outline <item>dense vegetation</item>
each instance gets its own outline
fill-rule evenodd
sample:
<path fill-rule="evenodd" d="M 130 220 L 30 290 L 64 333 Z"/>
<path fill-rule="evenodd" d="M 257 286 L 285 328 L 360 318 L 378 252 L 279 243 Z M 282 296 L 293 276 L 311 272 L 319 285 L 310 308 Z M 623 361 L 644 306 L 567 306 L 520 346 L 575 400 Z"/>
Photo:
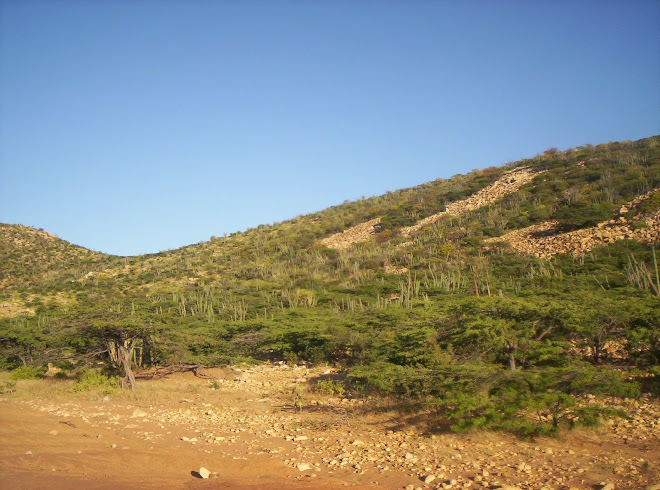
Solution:
<path fill-rule="evenodd" d="M 579 257 L 560 255 L 549 261 L 512 253 L 504 244 L 485 250 L 484 239 L 552 219 L 559 221 L 559 231 L 581 229 L 615 217 L 621 205 L 660 186 L 660 136 L 638 141 L 587 146 L 563 152 L 552 150 L 530 159 L 337 206 L 324 211 L 175 250 L 141 257 L 114 257 L 91 252 L 29 228 L 0 224 L 0 281 L 4 318 L 0 319 L 0 368 L 11 369 L 22 365 L 40 368 L 50 361 L 65 369 L 107 358 L 108 342 L 136 341 L 136 360 L 141 366 L 189 363 L 211 365 L 248 360 L 284 359 L 291 362 L 336 363 L 345 368 L 347 386 L 354 390 L 376 390 L 417 401 L 420 407 L 452 420 L 455 428 L 492 427 L 517 430 L 525 434 L 554 431 L 563 424 L 595 422 L 605 409 L 576 404 L 585 393 L 635 396 L 640 387 L 632 378 L 645 372 L 643 389 L 656 389 L 660 351 L 660 279 L 654 246 L 624 239 Z M 478 210 L 440 220 L 410 237 L 401 236 L 398 230 L 445 209 L 447 204 L 470 196 L 518 166 L 546 171 L 516 192 Z M 326 248 L 320 239 L 376 217 L 383 217 L 373 240 L 342 251 Z M 660 193 L 642 203 L 648 212 L 660 207 Z M 535 413 L 533 418 L 511 417 L 522 412 Z"/>

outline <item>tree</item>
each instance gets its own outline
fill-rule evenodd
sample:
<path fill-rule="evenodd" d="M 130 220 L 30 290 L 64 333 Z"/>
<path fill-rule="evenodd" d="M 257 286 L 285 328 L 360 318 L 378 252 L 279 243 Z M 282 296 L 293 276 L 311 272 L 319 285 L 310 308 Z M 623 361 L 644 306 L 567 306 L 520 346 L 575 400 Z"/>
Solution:
<path fill-rule="evenodd" d="M 97 347 L 104 346 L 99 352 L 106 352 L 113 367 L 124 374 L 121 383 L 121 388 L 135 390 L 136 384 L 133 366 L 139 364 L 136 358 L 137 351 L 142 349 L 143 345 L 149 341 L 152 330 L 144 325 L 139 325 L 130 317 L 113 323 L 107 323 L 91 328 L 89 333 Z"/>
<path fill-rule="evenodd" d="M 131 391 L 135 391 L 135 378 L 132 369 L 136 345 L 141 342 L 141 339 L 135 338 L 126 338 L 119 341 L 115 339 L 107 341 L 108 349 L 108 353 L 113 364 L 116 368 L 123 371 L 125 375 L 121 382 L 121 388 L 126 389 L 129 383 Z"/>
<path fill-rule="evenodd" d="M 465 303 L 455 329 L 450 339 L 451 343 L 473 353 L 478 353 L 484 356 L 491 352 L 495 354 L 496 359 L 504 360 L 510 371 L 516 371 L 524 362 L 547 363 L 561 354 L 562 349 L 550 340 L 549 334 L 559 325 L 561 320 L 557 317 L 558 307 L 551 303 L 539 304 L 535 302 L 518 299 L 492 298 L 477 298 Z"/>

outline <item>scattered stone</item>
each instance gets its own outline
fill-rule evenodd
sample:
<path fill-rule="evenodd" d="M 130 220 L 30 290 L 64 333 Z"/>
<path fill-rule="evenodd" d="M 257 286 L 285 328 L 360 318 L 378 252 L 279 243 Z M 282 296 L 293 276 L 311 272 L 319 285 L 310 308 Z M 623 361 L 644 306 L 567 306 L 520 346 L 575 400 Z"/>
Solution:
<path fill-rule="evenodd" d="M 200 467 L 199 471 L 198 472 L 202 479 L 208 479 L 211 473 L 208 469 L 204 467 Z"/>
<path fill-rule="evenodd" d="M 144 411 L 140 409 L 135 409 L 132 415 L 130 416 L 133 418 L 142 418 L 147 416 L 148 414 Z"/>
<path fill-rule="evenodd" d="M 114 444 L 112 444 L 109 446 L 114 449 L 118 446 L 117 445 L 113 443 Z"/>
<path fill-rule="evenodd" d="M 602 484 L 601 490 L 613 490 L 615 489 L 615 485 L 613 483 L 609 482 Z"/>
<path fill-rule="evenodd" d="M 49 434 L 54 436 L 58 435 L 58 431 L 56 430 L 51 430 L 50 432 L 49 430 Z"/>
<path fill-rule="evenodd" d="M 204 394 L 187 402 L 185 406 L 142 406 L 149 411 L 148 420 L 155 422 L 152 433 L 141 427 L 142 419 L 133 420 L 134 425 L 126 426 L 126 419 L 133 411 L 119 400 L 116 413 L 97 399 L 96 406 L 86 413 L 69 403 L 43 402 L 39 408 L 60 420 L 81 420 L 106 431 L 105 436 L 132 447 L 147 444 L 126 440 L 133 435 L 149 441 L 166 440 L 176 441 L 176 433 L 185 431 L 192 436 L 181 436 L 181 441 L 193 444 L 199 439 L 195 447 L 213 457 L 250 461 L 259 456 L 280 454 L 282 460 L 297 476 L 291 473 L 286 477 L 311 483 L 312 475 L 320 472 L 317 460 L 328 474 L 343 478 L 352 472 L 357 485 L 377 485 L 369 475 L 378 472 L 382 475 L 381 485 L 398 482 L 408 490 L 452 488 L 512 490 L 522 488 L 577 490 L 588 485 L 601 489 L 611 481 L 618 487 L 660 490 L 658 483 L 646 471 L 646 457 L 636 446 L 625 451 L 609 453 L 579 446 L 574 451 L 560 445 L 552 449 L 542 446 L 512 445 L 505 439 L 478 441 L 449 434 L 432 437 L 412 429 L 397 431 L 376 430 L 358 425 L 332 434 L 312 424 L 304 426 L 306 419 L 297 414 L 281 414 L 276 407 L 282 396 L 278 390 L 288 387 L 286 378 L 274 387 L 272 408 L 250 405 L 254 410 L 245 410 L 245 406 L 222 405 L 216 398 L 213 404 L 203 403 L 212 399 Z M 605 399 L 605 404 L 627 410 L 631 418 L 619 420 L 614 427 L 604 429 L 604 433 L 622 443 L 622 437 L 630 436 L 631 443 L 644 440 L 649 446 L 657 441 L 660 404 L 641 398 L 636 406 L 635 400 Z M 232 383 L 233 372 L 225 381 L 236 391 L 251 393 L 239 401 L 247 404 L 271 393 L 260 386 L 262 372 L 257 369 L 251 372 L 253 383 Z M 610 475 L 611 480 L 588 480 L 597 474 Z M 322 402 L 332 406 L 342 403 L 338 397 L 331 403 L 324 398 Z M 309 441 L 290 444 L 284 442 L 285 437 L 291 441 Z M 226 439 L 217 433 L 227 434 L 227 442 L 217 443 Z M 219 477 L 217 473 L 209 473 L 208 478 Z M 94 437 L 92 428 L 87 437 Z M 592 403 L 586 396 L 583 402 Z M 232 448 L 233 441 L 240 444 Z M 414 483 L 406 486 L 405 480 Z"/>
<path fill-rule="evenodd" d="M 28 450 L 25 454 L 27 455 L 31 455 L 33 454 L 32 451 Z"/>
<path fill-rule="evenodd" d="M 436 478 L 434 475 L 428 475 L 424 477 L 422 481 L 426 484 L 429 484 L 433 482 Z"/>

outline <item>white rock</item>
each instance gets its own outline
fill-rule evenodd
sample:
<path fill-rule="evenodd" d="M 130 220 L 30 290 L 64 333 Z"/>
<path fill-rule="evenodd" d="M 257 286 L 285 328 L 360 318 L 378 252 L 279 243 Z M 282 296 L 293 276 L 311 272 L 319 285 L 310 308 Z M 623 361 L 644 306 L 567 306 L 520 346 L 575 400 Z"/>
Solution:
<path fill-rule="evenodd" d="M 601 490 L 613 490 L 615 489 L 615 485 L 613 483 L 609 482 L 602 486 Z"/>
<path fill-rule="evenodd" d="M 198 474 L 204 479 L 208 479 L 211 473 L 208 469 L 204 467 L 200 467 Z"/>
<path fill-rule="evenodd" d="M 351 441 L 351 445 L 359 446 L 363 446 L 366 444 L 361 440 L 357 439 L 352 442 Z"/>
<path fill-rule="evenodd" d="M 297 469 L 302 472 L 306 471 L 311 469 L 311 466 L 309 464 L 305 463 L 300 463 L 297 465 Z"/>
<path fill-rule="evenodd" d="M 144 411 L 140 409 L 135 409 L 132 415 L 130 416 L 133 418 L 142 418 L 147 416 L 148 414 Z"/>
<path fill-rule="evenodd" d="M 410 453 L 406 453 L 404 457 L 406 460 L 410 460 L 414 459 L 414 456 Z"/>
<path fill-rule="evenodd" d="M 435 480 L 437 478 L 433 475 L 426 475 L 428 476 L 424 477 L 423 481 L 425 484 L 429 484 Z"/>
<path fill-rule="evenodd" d="M 296 436 L 298 437 L 294 437 L 293 441 L 297 442 L 301 441 L 305 441 L 308 440 L 308 436 Z"/>

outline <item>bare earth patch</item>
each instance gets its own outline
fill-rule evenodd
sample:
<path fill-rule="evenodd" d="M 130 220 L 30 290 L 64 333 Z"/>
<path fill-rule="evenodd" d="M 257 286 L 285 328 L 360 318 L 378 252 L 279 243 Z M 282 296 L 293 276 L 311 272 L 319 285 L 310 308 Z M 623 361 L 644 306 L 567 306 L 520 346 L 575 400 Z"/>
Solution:
<path fill-rule="evenodd" d="M 218 381 L 195 378 L 191 373 L 171 375 L 165 379 L 138 380 L 138 392 L 107 395 L 100 393 L 70 394 L 70 382 L 47 380 L 18 382 L 17 391 L 0 397 L 0 488 L 336 488 L 346 486 L 363 488 L 498 488 L 509 485 L 524 489 L 593 489 L 610 482 L 617 488 L 643 488 L 659 481 L 660 453 L 660 405 L 656 400 L 612 401 L 625 407 L 632 417 L 594 431 L 572 431 L 557 439 L 543 438 L 528 443 L 507 435 L 481 432 L 464 435 L 429 431 L 421 420 L 409 425 L 404 415 L 369 400 L 327 397 L 314 394 L 309 387 L 315 380 L 334 374 L 328 369 L 265 365 L 241 370 L 225 369 L 208 370 Z M 300 411 L 293 406 L 292 390 L 296 386 L 307 386 Z M 209 469 L 210 479 L 200 479 L 201 467 Z"/>

